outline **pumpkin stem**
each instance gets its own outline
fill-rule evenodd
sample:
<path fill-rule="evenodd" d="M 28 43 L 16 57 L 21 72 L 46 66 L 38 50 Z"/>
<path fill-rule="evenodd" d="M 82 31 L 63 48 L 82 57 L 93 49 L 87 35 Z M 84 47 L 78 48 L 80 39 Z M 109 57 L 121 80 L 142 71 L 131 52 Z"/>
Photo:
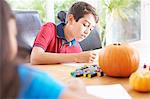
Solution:
<path fill-rule="evenodd" d="M 147 66 L 145 63 L 143 67 L 146 68 Z"/>
<path fill-rule="evenodd" d="M 119 43 L 115 43 L 112 45 L 122 45 Z"/>

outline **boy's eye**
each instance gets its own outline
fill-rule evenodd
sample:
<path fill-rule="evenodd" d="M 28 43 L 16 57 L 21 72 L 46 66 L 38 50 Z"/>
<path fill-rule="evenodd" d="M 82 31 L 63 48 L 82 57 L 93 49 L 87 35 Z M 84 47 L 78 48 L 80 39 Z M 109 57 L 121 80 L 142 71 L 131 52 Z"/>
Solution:
<path fill-rule="evenodd" d="M 86 27 L 86 24 L 84 24 L 82 25 Z"/>
<path fill-rule="evenodd" d="M 91 30 L 91 31 L 95 28 L 93 27 L 89 29 Z"/>
<path fill-rule="evenodd" d="M 83 24 L 83 26 L 88 27 L 88 24 Z"/>

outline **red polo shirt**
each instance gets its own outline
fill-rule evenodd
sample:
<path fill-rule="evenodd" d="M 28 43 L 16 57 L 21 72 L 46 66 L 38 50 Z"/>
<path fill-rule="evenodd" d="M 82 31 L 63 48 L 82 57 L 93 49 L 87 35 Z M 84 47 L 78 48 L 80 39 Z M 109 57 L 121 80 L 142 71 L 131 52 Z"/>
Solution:
<path fill-rule="evenodd" d="M 80 46 L 79 41 L 78 43 L 75 39 L 69 42 L 65 39 L 64 32 L 63 28 L 65 24 L 63 23 L 62 23 L 57 26 L 55 24 L 51 23 L 48 23 L 42 26 L 40 31 L 37 36 L 34 42 L 34 45 L 32 46 L 37 46 L 43 48 L 46 52 L 59 53 L 77 53 L 82 52 L 82 48 Z"/>

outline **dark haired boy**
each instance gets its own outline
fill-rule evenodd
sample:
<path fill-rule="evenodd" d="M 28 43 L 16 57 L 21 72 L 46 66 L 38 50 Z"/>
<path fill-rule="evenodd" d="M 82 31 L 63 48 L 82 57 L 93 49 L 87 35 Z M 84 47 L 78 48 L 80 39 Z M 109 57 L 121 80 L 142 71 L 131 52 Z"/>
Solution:
<path fill-rule="evenodd" d="M 34 42 L 34 43 L 31 55 L 31 59 L 30 59 L 32 64 L 53 64 L 57 63 L 74 62 L 91 62 L 95 59 L 96 55 L 93 51 L 88 51 L 82 52 L 79 42 L 86 38 L 94 28 L 96 24 L 98 21 L 98 17 L 96 13 L 95 8 L 93 7 L 89 4 L 85 2 L 77 2 L 73 4 L 69 10 L 68 14 L 66 18 L 67 22 L 66 23 L 62 23 L 62 26 L 58 28 L 57 27 L 54 23 L 48 23 L 44 25 L 43 25 Z"/>

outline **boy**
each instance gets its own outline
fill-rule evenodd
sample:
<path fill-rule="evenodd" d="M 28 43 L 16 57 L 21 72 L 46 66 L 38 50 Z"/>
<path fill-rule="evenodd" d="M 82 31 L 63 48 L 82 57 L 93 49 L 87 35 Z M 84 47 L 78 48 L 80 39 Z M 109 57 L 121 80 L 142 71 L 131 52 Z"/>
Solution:
<path fill-rule="evenodd" d="M 90 4 L 83 2 L 77 2 L 73 4 L 69 10 L 67 17 L 67 21 L 65 25 L 65 23 L 62 23 L 62 26 L 60 26 L 57 28 L 55 24 L 51 23 L 48 23 L 43 26 L 37 36 L 35 40 L 31 54 L 31 59 L 30 59 L 32 64 L 51 64 L 69 62 L 93 62 L 94 58 L 95 60 L 96 54 L 92 51 L 88 51 L 82 52 L 82 50 L 79 44 L 79 41 L 81 41 L 86 38 L 93 29 L 98 21 L 98 17 L 95 11 L 95 7 L 94 9 Z"/>

